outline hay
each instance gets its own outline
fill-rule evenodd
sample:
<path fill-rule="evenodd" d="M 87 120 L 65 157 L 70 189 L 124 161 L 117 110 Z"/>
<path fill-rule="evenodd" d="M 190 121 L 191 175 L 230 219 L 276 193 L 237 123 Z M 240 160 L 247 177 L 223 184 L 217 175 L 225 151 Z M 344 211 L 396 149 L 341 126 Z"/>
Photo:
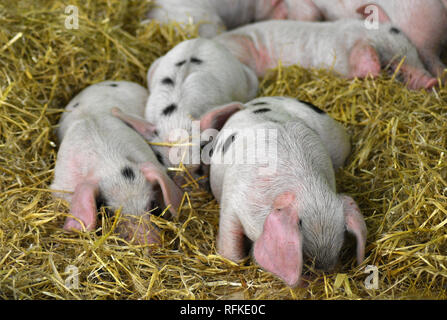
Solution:
<path fill-rule="evenodd" d="M 134 81 L 145 85 L 145 74 L 150 62 L 192 34 L 172 26 L 160 27 L 154 24 L 138 24 L 149 4 L 142 1 L 103 0 L 99 1 L 0 1 L 0 216 L 0 299 L 349 299 L 397 299 L 422 298 L 445 299 L 447 283 L 447 184 L 446 145 L 447 91 L 445 87 L 433 93 L 408 91 L 404 86 L 385 75 L 376 80 L 347 81 L 320 70 L 305 70 L 298 67 L 280 68 L 269 73 L 262 82 L 260 95 L 288 95 L 311 101 L 344 124 L 352 136 L 353 150 L 347 166 L 337 174 L 338 189 L 355 197 L 365 217 L 368 228 L 367 259 L 361 267 L 355 267 L 352 242 L 343 252 L 341 268 L 332 274 L 319 274 L 306 265 L 305 269 L 314 278 L 307 288 L 289 289 L 279 280 L 262 270 L 249 259 L 238 265 L 216 254 L 215 241 L 218 224 L 218 205 L 209 193 L 191 184 L 179 220 L 154 219 L 163 231 L 163 245 L 148 255 L 146 248 L 122 240 L 114 230 L 116 220 L 103 218 L 99 223 L 102 232 L 85 234 L 68 234 L 60 230 L 69 208 L 66 203 L 53 200 L 48 187 L 52 179 L 57 150 L 54 128 L 65 106 L 74 95 L 89 84 L 108 79 Z M 376 265 L 379 271 L 379 286 L 377 290 L 365 288 L 365 265 Z M 79 29 L 65 29 L 66 5 L 76 5 L 79 9 Z M 69 266 L 75 266 L 79 273 L 79 288 L 65 282 L 72 272 Z"/>

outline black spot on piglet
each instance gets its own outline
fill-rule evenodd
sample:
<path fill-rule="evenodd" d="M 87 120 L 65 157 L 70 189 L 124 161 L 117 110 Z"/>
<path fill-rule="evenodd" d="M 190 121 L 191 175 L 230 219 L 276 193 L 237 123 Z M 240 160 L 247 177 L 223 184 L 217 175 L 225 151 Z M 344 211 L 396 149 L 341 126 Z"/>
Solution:
<path fill-rule="evenodd" d="M 225 153 L 233 142 L 235 141 L 236 135 L 237 134 L 232 134 L 232 135 L 228 137 L 224 144 L 222 148 L 223 153 L 225 154 Z"/>
<path fill-rule="evenodd" d="M 165 116 L 167 116 L 171 114 L 176 111 L 177 107 L 177 105 L 176 104 L 172 104 L 163 109 L 162 114 Z"/>
<path fill-rule="evenodd" d="M 257 114 L 261 113 L 265 113 L 271 111 L 271 109 L 267 108 L 262 108 L 260 109 L 254 110 L 253 113 Z"/>
<path fill-rule="evenodd" d="M 389 33 L 395 34 L 399 34 L 400 32 L 400 30 L 399 29 L 395 27 L 391 27 L 389 31 L 391 32 Z"/>
<path fill-rule="evenodd" d="M 164 165 L 163 157 L 162 156 L 159 152 L 155 151 L 154 152 L 154 153 L 158 161 L 163 165 Z"/>
<path fill-rule="evenodd" d="M 97 210 L 99 211 L 101 207 L 104 207 L 104 211 L 106 216 L 108 217 L 112 217 L 113 215 L 113 211 L 111 207 L 109 205 L 103 194 L 100 189 L 98 194 L 95 199 L 95 202 Z"/>
<path fill-rule="evenodd" d="M 135 174 L 131 167 L 125 166 L 121 171 L 122 176 L 128 180 L 133 181 L 135 178 Z"/>
<path fill-rule="evenodd" d="M 314 111 L 320 114 L 325 114 L 325 111 L 324 111 L 317 107 L 313 104 L 309 102 L 300 100 L 297 100 L 300 102 L 305 104 L 309 107 Z"/>
<path fill-rule="evenodd" d="M 174 85 L 174 81 L 171 78 L 167 77 L 162 80 L 162 84 L 166 85 L 170 85 L 172 86 Z"/>
<path fill-rule="evenodd" d="M 198 64 L 202 64 L 203 62 L 202 60 L 195 57 L 192 57 L 190 60 L 191 63 Z"/>

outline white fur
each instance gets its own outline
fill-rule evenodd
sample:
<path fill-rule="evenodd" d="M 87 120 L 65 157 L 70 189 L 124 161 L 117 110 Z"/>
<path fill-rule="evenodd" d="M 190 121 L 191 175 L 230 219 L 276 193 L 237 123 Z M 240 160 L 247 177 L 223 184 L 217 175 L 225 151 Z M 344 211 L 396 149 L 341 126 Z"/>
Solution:
<path fill-rule="evenodd" d="M 357 41 L 365 40 L 376 49 L 379 54 L 382 64 L 389 63 L 392 58 L 407 57 L 406 62 L 413 67 L 420 69 L 424 68 L 419 58 L 415 48 L 402 33 L 398 34 L 390 33 L 391 24 L 381 24 L 379 30 L 370 30 L 364 27 L 363 22 L 358 20 L 341 20 L 333 22 L 308 22 L 279 20 L 260 22 L 239 28 L 216 37 L 215 40 L 219 41 L 242 61 L 246 63 L 260 75 L 264 73 L 266 69 L 276 67 L 279 60 L 286 66 L 298 64 L 306 68 L 324 68 L 331 69 L 345 76 L 350 75 L 349 53 Z M 246 49 L 240 42 L 240 35 L 253 42 L 256 50 L 263 55 L 262 61 L 258 62 L 255 57 L 248 55 Z"/>
<path fill-rule="evenodd" d="M 255 97 L 258 89 L 258 80 L 253 71 L 241 63 L 222 45 L 212 40 L 199 38 L 185 41 L 176 46 L 164 56 L 155 61 L 148 72 L 148 84 L 150 93 L 145 112 L 145 119 L 156 126 L 158 134 L 152 138 L 150 142 L 168 142 L 171 133 L 177 129 L 182 129 L 191 135 L 191 121 L 198 120 L 208 111 L 217 106 L 234 101 L 247 101 Z M 168 158 L 169 148 L 165 147 L 153 146 L 153 148 L 162 155 L 164 164 L 168 166 L 172 165 Z M 163 109 L 174 103 L 178 108 L 169 115 L 163 115 Z M 174 84 L 164 84 L 162 79 L 170 78 Z M 199 59 L 201 63 L 191 63 L 191 58 Z M 184 61 L 183 65 L 176 67 L 176 63 Z"/>

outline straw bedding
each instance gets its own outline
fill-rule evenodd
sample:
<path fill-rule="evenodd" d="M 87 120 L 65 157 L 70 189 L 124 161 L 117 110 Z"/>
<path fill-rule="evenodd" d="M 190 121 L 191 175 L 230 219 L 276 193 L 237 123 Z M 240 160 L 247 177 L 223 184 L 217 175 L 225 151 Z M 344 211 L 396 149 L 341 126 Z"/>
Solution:
<path fill-rule="evenodd" d="M 445 299 L 447 284 L 447 155 L 446 148 L 447 90 L 445 86 L 431 93 L 409 90 L 386 74 L 377 79 L 347 81 L 321 70 L 306 70 L 296 66 L 272 70 L 262 81 L 259 95 L 288 95 L 313 102 L 343 124 L 351 134 L 353 149 L 346 167 L 336 174 L 339 191 L 353 195 L 364 214 L 369 232 L 365 263 L 359 267 L 355 265 L 353 241 L 348 241 L 342 254 L 340 267 L 332 274 L 318 273 L 306 264 L 305 271 L 312 280 L 307 288 L 290 289 L 278 279 L 263 271 L 249 258 L 238 265 L 216 254 L 215 240 L 218 228 L 218 204 L 208 192 L 192 185 L 187 188 L 180 217 L 172 221 L 153 218 L 162 230 L 163 244 L 148 254 L 148 248 L 120 239 L 115 229 L 118 218 L 100 218 L 98 232 L 83 234 L 69 234 L 60 229 L 69 210 L 67 203 L 53 199 L 48 188 L 53 176 L 58 144 L 54 131 L 64 107 L 73 96 L 88 85 L 105 80 L 131 80 L 146 86 L 145 74 L 152 61 L 195 33 L 172 26 L 139 23 L 151 3 L 136 0 L 66 1 L 2 1 L 0 8 L 0 298 L 5 299 L 395 299 L 422 298 Z M 64 28 L 66 5 L 76 5 L 79 10 L 79 29 Z M 377 266 L 379 273 L 378 289 L 367 289 L 364 284 L 368 275 L 364 271 L 366 265 Z M 71 274 L 68 266 L 75 266 L 80 274 L 78 288 L 65 281 Z"/>

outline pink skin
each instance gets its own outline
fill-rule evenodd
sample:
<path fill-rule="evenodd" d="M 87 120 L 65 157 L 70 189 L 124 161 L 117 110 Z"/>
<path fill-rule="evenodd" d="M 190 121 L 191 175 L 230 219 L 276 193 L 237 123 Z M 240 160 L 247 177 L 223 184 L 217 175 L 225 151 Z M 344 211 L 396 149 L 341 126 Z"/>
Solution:
<path fill-rule="evenodd" d="M 97 182 L 93 181 L 86 180 L 76 186 L 72 200 L 71 215 L 73 215 L 75 218 L 68 217 L 65 222 L 64 229 L 68 231 L 75 230 L 91 231 L 95 229 L 96 225 L 96 204 L 95 199 L 98 194 L 99 190 Z"/>
<path fill-rule="evenodd" d="M 316 21 L 323 20 L 323 16 L 321 12 L 318 7 L 314 4 L 312 0 L 284 0 L 288 5 L 288 14 L 287 18 L 291 20 L 308 21 Z"/>
<path fill-rule="evenodd" d="M 362 41 L 358 41 L 351 51 L 350 54 L 350 62 L 351 70 L 349 78 L 364 78 L 368 76 L 376 77 L 380 75 L 381 69 L 379 57 L 375 49 Z M 406 83 L 407 87 L 413 90 L 417 90 L 422 88 L 429 90 L 438 85 L 438 80 L 432 77 L 429 73 L 424 70 L 408 65 L 404 63 L 399 70 L 404 78 Z M 392 68 L 396 69 L 397 64 L 392 64 Z"/>
<path fill-rule="evenodd" d="M 307 287 L 303 280 L 312 281 L 311 277 L 301 277 L 303 261 L 302 244 L 302 236 L 298 226 L 299 218 L 299 214 L 296 208 L 295 194 L 287 192 L 278 196 L 274 201 L 273 206 L 273 210 L 267 217 L 264 223 L 263 232 L 261 236 L 254 244 L 254 256 L 258 264 L 266 270 L 275 274 L 291 287 Z M 343 201 L 346 226 L 347 231 L 355 235 L 357 242 L 357 262 L 360 266 L 364 259 L 367 233 L 366 225 L 358 207 L 354 200 L 348 196 L 342 196 Z M 242 239 L 242 230 L 237 232 Z M 222 250 L 222 254 L 226 254 Z"/>
<path fill-rule="evenodd" d="M 343 196 L 344 213 L 345 217 L 346 227 L 347 231 L 355 235 L 357 240 L 357 250 L 356 254 L 357 258 L 357 262 L 359 265 L 363 262 L 365 253 L 366 240 L 367 232 L 366 225 L 364 221 L 363 217 L 356 203 L 351 197 L 347 196 Z"/>
<path fill-rule="evenodd" d="M 141 118 L 128 114 L 124 113 L 123 111 L 116 107 L 115 107 L 111 109 L 111 111 L 112 115 L 116 117 L 131 126 L 142 136 L 147 139 L 150 139 L 156 131 L 156 127 L 152 124 L 148 122 Z"/>
<path fill-rule="evenodd" d="M 203 116 L 202 117 L 200 123 L 200 127 L 201 131 L 203 131 L 212 128 L 219 130 L 221 129 L 229 117 L 244 107 L 241 103 L 231 103 L 227 105 L 222 107 L 216 108 L 210 111 Z"/>
<path fill-rule="evenodd" d="M 177 208 L 179 207 L 183 198 L 183 194 L 179 188 L 175 185 L 173 181 L 169 179 L 166 175 L 163 175 L 155 165 L 149 162 L 148 162 L 141 165 L 141 169 L 144 175 L 148 181 L 152 184 L 159 184 L 161 188 L 163 195 L 164 201 L 166 206 L 170 206 L 169 210 L 174 216 L 178 216 Z"/>
<path fill-rule="evenodd" d="M 275 274 L 291 287 L 299 285 L 302 268 L 302 236 L 298 226 L 299 218 L 297 208 L 292 204 L 296 197 L 291 193 L 285 193 L 276 198 L 273 205 L 273 210 L 266 218 L 262 235 L 255 243 L 254 248 L 254 256 L 257 262 L 265 269 Z"/>

